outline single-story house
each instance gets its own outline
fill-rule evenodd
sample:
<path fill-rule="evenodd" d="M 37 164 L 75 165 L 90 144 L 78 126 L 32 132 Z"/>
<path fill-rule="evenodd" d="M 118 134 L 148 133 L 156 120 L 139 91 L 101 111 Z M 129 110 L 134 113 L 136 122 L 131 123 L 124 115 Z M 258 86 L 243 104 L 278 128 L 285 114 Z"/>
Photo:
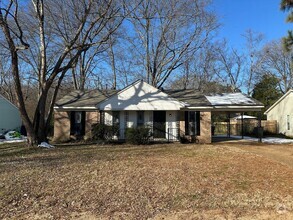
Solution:
<path fill-rule="evenodd" d="M 78 134 L 87 137 L 91 137 L 91 126 L 96 123 L 100 123 L 119 126 L 120 130 L 118 139 L 125 139 L 125 129 L 140 126 L 147 126 L 152 129 L 153 139 L 160 139 L 177 140 L 183 136 L 189 139 L 195 138 L 201 143 L 211 143 L 212 139 L 211 130 L 211 116 L 212 112 L 230 112 L 261 111 L 263 104 L 241 93 L 229 93 L 205 95 L 197 91 L 191 89 L 181 90 L 168 90 L 158 89 L 141 80 L 139 80 L 119 91 L 113 90 L 95 90 L 86 92 L 74 91 L 62 98 L 55 104 L 54 111 L 54 141 L 65 141 L 69 139 L 71 135 Z"/>
<path fill-rule="evenodd" d="M 0 96 L 0 134 L 2 134 L 6 131 L 17 129 L 18 129 L 21 127 L 22 123 L 18 108 L 13 104 L 1 95 Z"/>
<path fill-rule="evenodd" d="M 291 89 L 272 105 L 269 109 L 264 112 L 265 115 L 267 115 L 267 120 L 276 120 L 277 122 L 277 132 L 286 135 L 286 136 L 293 137 L 293 89 Z"/>

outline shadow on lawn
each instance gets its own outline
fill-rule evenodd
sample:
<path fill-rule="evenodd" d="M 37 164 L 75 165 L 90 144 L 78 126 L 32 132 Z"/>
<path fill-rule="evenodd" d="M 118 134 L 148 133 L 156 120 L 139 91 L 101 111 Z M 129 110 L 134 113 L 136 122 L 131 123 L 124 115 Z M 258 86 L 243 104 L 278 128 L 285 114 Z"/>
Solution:
<path fill-rule="evenodd" d="M 10 145 L 0 146 L 0 164 L 21 164 L 30 163 L 40 164 L 43 166 L 53 166 L 56 164 L 61 165 L 65 163 L 73 163 L 77 162 L 86 164 L 92 162 L 93 160 L 98 161 L 110 161 L 120 159 L 125 159 L 126 154 L 131 157 L 141 156 L 146 157 L 156 155 L 165 155 L 176 151 L 180 151 L 183 145 L 166 144 L 150 145 L 131 145 L 127 144 L 117 145 L 99 145 L 77 144 L 74 145 L 70 144 L 56 145 L 56 148 L 48 149 L 33 147 L 28 147 L 22 144 L 16 144 Z"/>

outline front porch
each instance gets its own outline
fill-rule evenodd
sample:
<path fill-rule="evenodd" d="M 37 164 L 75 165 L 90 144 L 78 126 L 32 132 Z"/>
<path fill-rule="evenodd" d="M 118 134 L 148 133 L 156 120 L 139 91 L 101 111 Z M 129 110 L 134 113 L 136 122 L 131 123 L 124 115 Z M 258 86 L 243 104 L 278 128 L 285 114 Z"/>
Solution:
<path fill-rule="evenodd" d="M 153 141 L 163 141 L 172 142 L 184 139 L 190 142 L 205 143 L 211 143 L 211 113 L 202 111 L 189 111 L 185 110 L 177 111 L 128 111 L 122 110 L 124 111 L 69 111 L 63 112 L 59 111 L 55 111 L 54 138 L 55 141 L 67 141 L 78 136 L 84 139 L 90 139 L 92 136 L 92 126 L 96 124 L 103 124 L 118 129 L 112 137 L 113 140 L 122 141 L 126 141 L 126 130 L 130 128 L 144 127 L 149 128 L 150 138 Z"/>
<path fill-rule="evenodd" d="M 171 142 L 176 141 L 180 141 L 180 139 L 184 138 L 190 142 L 207 143 L 211 143 L 211 116 L 210 112 L 190 111 L 180 110 L 182 111 L 100 111 L 101 119 L 100 121 L 106 125 L 111 126 L 119 126 L 119 133 L 112 138 L 114 139 L 123 141 L 127 139 L 125 133 L 126 135 L 126 130 L 130 128 L 145 127 L 150 129 L 150 136 L 151 140 L 156 141 L 166 141 Z"/>

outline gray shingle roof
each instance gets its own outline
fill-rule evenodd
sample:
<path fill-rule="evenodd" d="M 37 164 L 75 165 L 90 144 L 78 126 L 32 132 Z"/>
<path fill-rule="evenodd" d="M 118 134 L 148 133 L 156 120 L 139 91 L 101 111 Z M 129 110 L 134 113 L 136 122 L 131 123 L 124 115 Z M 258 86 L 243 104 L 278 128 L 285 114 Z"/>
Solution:
<path fill-rule="evenodd" d="M 191 89 L 185 89 L 180 90 L 165 90 L 163 91 L 172 97 L 182 102 L 186 103 L 190 106 L 200 106 L 202 107 L 211 106 L 211 104 L 204 95 L 199 91 Z"/>
<path fill-rule="evenodd" d="M 56 102 L 55 106 L 57 107 L 66 108 L 96 108 L 98 103 L 99 103 L 114 94 L 118 92 L 117 90 L 99 90 L 85 91 L 75 90 L 62 98 Z"/>
<path fill-rule="evenodd" d="M 197 90 L 189 89 L 183 90 L 164 90 L 163 92 L 167 94 L 171 97 L 180 101 L 187 104 L 188 107 L 200 107 L 231 106 L 263 106 L 263 104 L 256 100 L 241 93 L 228 93 L 208 94 L 206 95 Z M 116 90 L 95 90 L 83 92 L 84 91 L 75 90 L 56 102 L 55 107 L 64 108 L 90 108 L 90 109 L 94 108 L 98 109 L 97 105 L 102 101 L 115 94 L 120 91 Z"/>

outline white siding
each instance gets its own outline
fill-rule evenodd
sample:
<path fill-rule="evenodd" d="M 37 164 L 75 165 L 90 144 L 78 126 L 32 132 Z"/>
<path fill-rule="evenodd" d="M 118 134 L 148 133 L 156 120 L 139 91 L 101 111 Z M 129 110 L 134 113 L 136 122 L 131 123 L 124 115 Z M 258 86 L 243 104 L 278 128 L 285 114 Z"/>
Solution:
<path fill-rule="evenodd" d="M 267 113 L 267 119 L 270 120 L 277 120 L 278 126 L 278 132 L 283 134 L 287 136 L 293 137 L 293 91 L 292 91 L 285 97 L 275 106 Z M 289 116 L 290 129 L 288 131 L 287 118 Z"/>
<path fill-rule="evenodd" d="M 150 110 L 179 110 L 184 105 L 176 100 L 170 97 L 165 93 L 148 84 L 140 81 L 126 89 L 114 95 L 108 99 L 99 104 L 99 109 L 104 110 L 132 110 L 136 111 L 143 110 L 145 111 Z"/>
<path fill-rule="evenodd" d="M 18 110 L 16 106 L 15 106 L 3 97 L 0 94 L 0 133 L 1 133 L 8 130 L 12 130 L 20 128 L 21 124 L 21 118 Z"/>

